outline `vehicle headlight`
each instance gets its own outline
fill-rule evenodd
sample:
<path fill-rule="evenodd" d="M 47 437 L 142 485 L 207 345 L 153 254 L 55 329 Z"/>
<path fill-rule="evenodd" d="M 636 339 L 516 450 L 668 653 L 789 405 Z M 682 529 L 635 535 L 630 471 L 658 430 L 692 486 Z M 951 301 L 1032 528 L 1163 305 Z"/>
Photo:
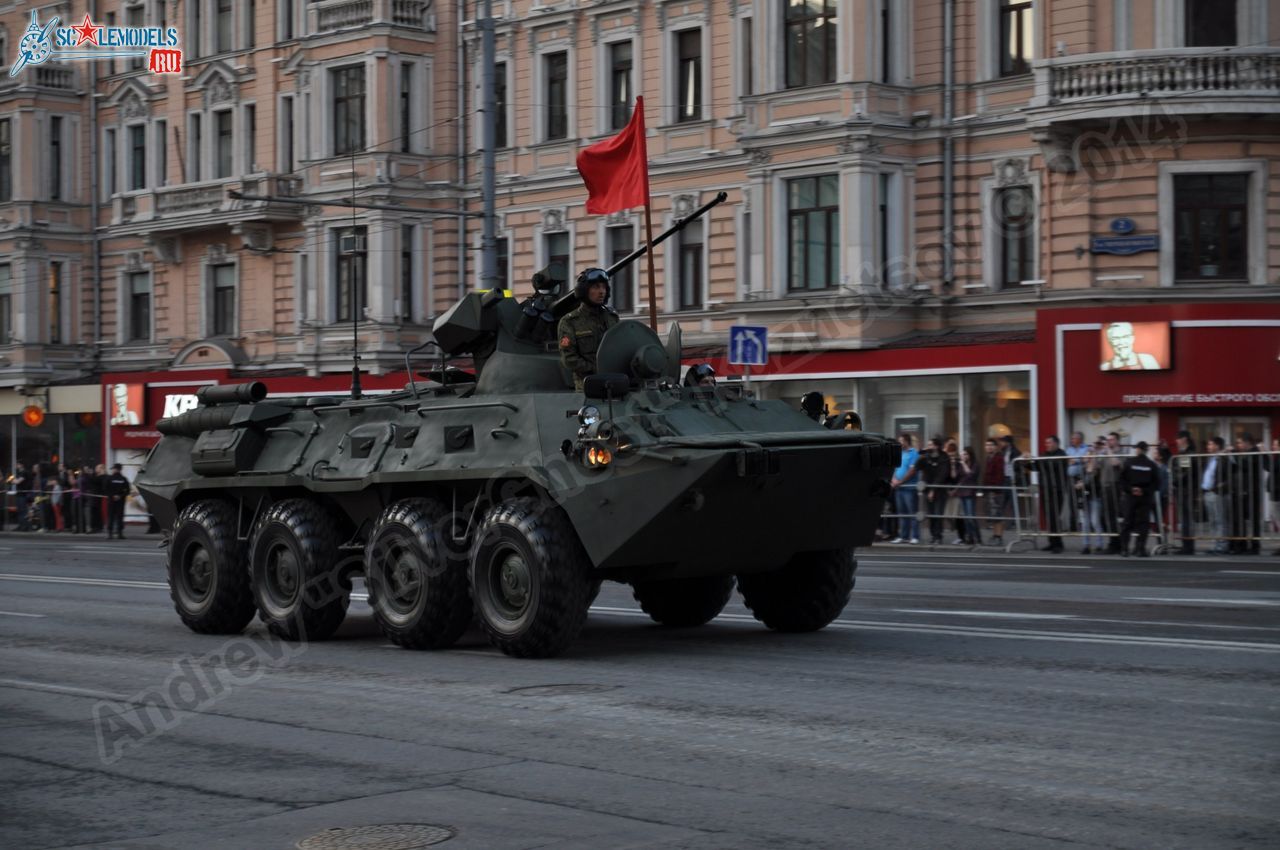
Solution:
<path fill-rule="evenodd" d="M 586 405 L 579 410 L 577 415 L 580 426 L 587 427 L 594 424 L 600 420 L 600 411 L 595 405 Z"/>
<path fill-rule="evenodd" d="M 613 458 L 612 452 L 608 447 L 601 445 L 590 445 L 585 447 L 581 455 L 583 464 L 589 468 L 601 468 L 609 465 Z"/>

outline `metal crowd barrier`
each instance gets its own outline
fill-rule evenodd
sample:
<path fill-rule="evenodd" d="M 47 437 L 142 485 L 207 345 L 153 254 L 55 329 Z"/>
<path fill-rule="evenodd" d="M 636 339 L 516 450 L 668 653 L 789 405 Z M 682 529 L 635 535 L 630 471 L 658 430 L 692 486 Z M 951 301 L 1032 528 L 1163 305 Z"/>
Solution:
<path fill-rule="evenodd" d="M 929 484 L 913 482 L 897 489 L 887 502 L 881 516 L 880 537 L 882 542 L 919 540 L 923 545 L 998 545 L 1010 549 L 1016 542 L 1023 488 L 1007 485 L 985 485 Z M 913 502 L 915 511 L 908 509 Z"/>
<path fill-rule="evenodd" d="M 1280 547 L 1280 452 L 1262 451 L 1181 454 L 1173 456 L 1165 466 L 1158 462 L 1153 451 L 1147 456 L 1157 468 L 1159 484 L 1148 500 L 1136 501 L 1120 479 L 1125 462 L 1132 454 L 1088 454 L 1081 457 L 1022 457 L 1014 461 L 1027 485 L 1019 495 L 1018 539 L 1065 548 L 1066 541 L 1079 541 L 1081 548 L 1096 552 L 1118 552 L 1127 537 L 1136 546 L 1145 519 L 1147 551 L 1156 554 L 1270 554 Z"/>
<path fill-rule="evenodd" d="M 63 531 L 75 533 L 100 533 L 106 530 L 107 518 L 104 508 L 109 496 L 100 494 L 82 493 L 78 496 L 63 492 L 55 505 L 49 490 L 24 490 L 20 491 L 0 491 L 0 531 L 18 530 L 41 531 Z M 126 508 L 126 518 L 141 516 L 151 519 L 151 514 L 145 510 L 128 513 Z M 136 495 L 136 491 L 132 491 L 125 499 L 136 507 L 142 504 Z"/>

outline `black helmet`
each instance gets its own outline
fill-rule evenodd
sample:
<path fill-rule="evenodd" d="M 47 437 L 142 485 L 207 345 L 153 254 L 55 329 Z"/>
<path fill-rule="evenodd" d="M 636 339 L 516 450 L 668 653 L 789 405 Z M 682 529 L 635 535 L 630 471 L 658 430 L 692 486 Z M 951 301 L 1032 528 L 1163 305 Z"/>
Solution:
<path fill-rule="evenodd" d="M 606 288 L 606 303 L 610 300 L 609 276 L 605 270 L 593 267 L 583 270 L 578 276 L 574 291 L 580 303 L 589 303 L 587 296 L 589 288 L 595 283 L 603 283 Z"/>
<path fill-rule="evenodd" d="M 700 385 L 702 381 L 709 378 L 714 382 L 716 374 L 713 368 L 709 364 L 701 363 L 688 368 L 684 378 L 684 385 L 688 387 L 695 387 Z"/>
<path fill-rule="evenodd" d="M 802 396 L 800 400 L 800 404 L 802 411 L 816 421 L 825 411 L 824 395 L 818 391 L 810 391 Z"/>

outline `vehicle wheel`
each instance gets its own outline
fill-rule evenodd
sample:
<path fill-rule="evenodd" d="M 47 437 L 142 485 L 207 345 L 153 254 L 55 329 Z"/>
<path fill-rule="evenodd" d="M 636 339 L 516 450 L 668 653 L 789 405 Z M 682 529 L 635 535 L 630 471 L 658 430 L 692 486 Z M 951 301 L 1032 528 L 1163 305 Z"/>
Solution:
<path fill-rule="evenodd" d="M 387 638 L 397 645 L 414 649 L 437 649 L 451 646 L 464 633 L 471 620 L 472 610 L 467 584 L 466 560 L 448 557 L 448 541 L 443 537 L 450 525 L 450 514 L 445 506 L 431 499 L 415 498 L 394 503 L 383 511 L 371 532 L 365 553 L 365 574 L 375 621 Z"/>
<path fill-rule="evenodd" d="M 797 553 L 785 567 L 771 572 L 738 576 L 738 586 L 746 606 L 757 619 L 773 630 L 789 632 L 817 631 L 828 625 L 841 613 L 848 601 L 855 582 L 856 562 L 851 548 Z"/>
<path fill-rule="evenodd" d="M 670 627 L 694 627 L 707 623 L 721 612 L 731 596 L 735 579 L 731 576 L 713 576 L 696 578 L 632 582 L 633 596 L 646 614 L 659 624 Z"/>
<path fill-rule="evenodd" d="M 302 499 L 289 499 L 270 505 L 257 523 L 249 547 L 251 585 L 259 616 L 273 634 L 288 640 L 322 640 L 331 636 L 342 623 L 349 603 L 350 580 L 338 570 L 338 537 L 334 518 L 321 505 Z"/>
<path fill-rule="evenodd" d="M 490 509 L 477 530 L 470 563 L 470 589 L 478 622 L 493 644 L 507 654 L 518 657 L 549 657 L 559 654 L 577 637 L 585 622 L 594 585 L 590 561 L 565 513 L 557 507 L 542 505 L 535 499 L 523 498 L 507 501 Z"/>
<path fill-rule="evenodd" d="M 169 544 L 167 569 L 171 597 L 182 620 L 192 631 L 204 634 L 239 634 L 253 618 L 255 610 L 245 558 L 245 547 L 237 538 L 238 511 L 234 505 L 218 500 L 201 500 L 185 507 L 177 517 Z"/>

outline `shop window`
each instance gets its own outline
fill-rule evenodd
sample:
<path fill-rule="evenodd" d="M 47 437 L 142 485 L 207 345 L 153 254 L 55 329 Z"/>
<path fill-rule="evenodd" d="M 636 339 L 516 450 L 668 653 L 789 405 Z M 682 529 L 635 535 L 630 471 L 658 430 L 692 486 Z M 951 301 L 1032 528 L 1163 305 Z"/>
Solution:
<path fill-rule="evenodd" d="M 567 53 L 562 51 L 543 56 L 545 78 L 544 83 L 546 108 L 545 119 L 545 141 L 564 139 L 568 134 L 568 102 Z"/>
<path fill-rule="evenodd" d="M 334 128 L 333 155 L 348 155 L 362 151 L 366 145 L 365 69 L 364 65 L 358 65 L 331 70 L 333 124 Z"/>
<path fill-rule="evenodd" d="M 610 129 L 619 130 L 626 126 L 631 117 L 632 87 L 632 45 L 630 41 L 609 44 L 610 80 L 609 100 L 610 112 Z"/>
<path fill-rule="evenodd" d="M 695 221 L 686 225 L 678 234 L 678 253 L 677 264 L 678 278 L 677 285 L 678 301 L 677 308 L 681 310 L 701 309 L 704 301 L 703 270 L 704 247 L 702 221 Z"/>
<path fill-rule="evenodd" d="M 367 227 L 344 228 L 335 231 L 335 317 L 338 322 L 349 322 L 359 318 L 364 307 L 368 302 L 367 279 Z M 358 304 L 352 301 L 358 297 Z"/>
<path fill-rule="evenodd" d="M 151 276 L 149 272 L 136 272 L 126 275 L 126 281 L 128 326 L 126 330 L 126 337 L 129 342 L 149 342 L 151 338 L 151 303 L 152 293 Z"/>
<path fill-rule="evenodd" d="M 548 265 L 554 263 L 561 263 L 564 273 L 570 277 L 570 286 L 572 286 L 574 277 L 570 261 L 569 233 L 563 231 L 544 234 L 544 254 Z"/>
<path fill-rule="evenodd" d="M 1001 0 L 999 10 L 999 72 L 1001 77 L 1028 74 L 1031 70 L 1030 62 L 1034 55 L 1034 31 L 1032 19 L 1032 0 Z"/>
<path fill-rule="evenodd" d="M 675 101 L 677 105 L 676 120 L 680 122 L 700 120 L 702 116 L 702 37 L 700 28 L 679 31 L 675 36 L 677 59 L 677 65 Z"/>
<path fill-rule="evenodd" d="M 785 86 L 791 88 L 829 83 L 835 80 L 837 65 L 837 1 L 831 0 L 783 0 Z"/>
<path fill-rule="evenodd" d="M 1249 174 L 1188 174 L 1174 176 L 1175 236 L 1175 276 L 1179 281 L 1244 281 L 1247 277 L 1248 249 L 1248 194 Z"/>
<path fill-rule="evenodd" d="M 211 266 L 209 272 L 212 323 L 211 328 L 213 336 L 233 336 L 236 332 L 237 307 L 236 288 L 236 266 L 230 263 Z"/>
<path fill-rule="evenodd" d="M 1040 447 L 1031 445 L 1031 409 L 1030 376 L 1027 371 L 969 374 L 961 376 L 964 391 L 965 409 L 961 412 L 964 443 L 975 450 L 975 457 L 983 458 L 985 440 L 1012 435 L 1016 444 L 1024 453 L 1037 454 Z"/>
<path fill-rule="evenodd" d="M 634 283 L 630 267 L 624 267 L 614 274 L 610 282 L 612 306 L 620 314 L 634 311 L 635 307 Z M 624 225 L 609 227 L 607 231 L 608 247 L 608 259 L 611 266 L 630 254 L 635 248 L 634 226 Z"/>
<path fill-rule="evenodd" d="M 999 232 L 1000 285 L 1005 288 L 1019 287 L 1021 282 L 1035 279 L 1035 261 L 1036 257 L 1034 196 L 1029 186 L 1015 186 L 999 189 L 996 195 L 996 215 Z"/>
<path fill-rule="evenodd" d="M 788 200 L 788 288 L 793 291 L 828 289 L 838 285 L 839 267 L 839 175 L 824 175 L 787 180 Z"/>
<path fill-rule="evenodd" d="M 1237 0 L 1185 0 L 1185 47 L 1218 47 L 1238 45 L 1237 20 Z"/>

